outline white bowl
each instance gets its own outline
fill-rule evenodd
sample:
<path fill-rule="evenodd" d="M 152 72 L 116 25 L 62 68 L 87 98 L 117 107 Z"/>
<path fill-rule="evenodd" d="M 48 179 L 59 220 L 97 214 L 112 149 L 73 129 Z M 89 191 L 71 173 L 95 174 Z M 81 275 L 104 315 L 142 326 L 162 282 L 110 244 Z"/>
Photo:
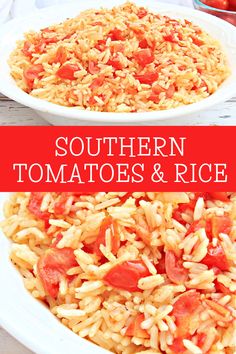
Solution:
<path fill-rule="evenodd" d="M 24 287 L 22 278 L 16 269 L 12 264 L 9 258 L 10 248 L 10 242 L 0 230 L 0 282 L 1 286 L 0 297 L 0 325 L 23 344 L 37 354 L 76 354 L 80 353 L 87 354 L 108 354 L 111 353 L 97 346 L 86 340 L 81 338 L 59 322 L 49 310 L 32 296 Z M 9 193 L 0 193 L 0 220 L 3 220 L 3 205 L 5 201 L 9 196 Z"/>
<path fill-rule="evenodd" d="M 64 20 L 69 17 L 73 17 L 82 11 L 89 8 L 110 7 L 124 3 L 124 0 L 101 0 L 98 2 L 94 0 L 78 1 L 64 5 L 54 6 L 40 10 L 27 17 L 13 20 L 1 27 L 0 34 L 0 92 L 12 99 L 22 104 L 32 108 L 42 117 L 54 125 L 76 125 L 88 123 L 98 124 L 105 123 L 113 124 L 140 123 L 156 122 L 174 118 L 179 119 L 183 116 L 209 109 L 216 104 L 223 102 L 232 97 L 236 92 L 236 27 L 218 18 L 205 13 L 188 8 L 161 3 L 156 0 L 134 0 L 139 5 L 149 7 L 152 11 L 178 18 L 185 18 L 199 25 L 214 37 L 220 41 L 227 55 L 232 74 L 213 95 L 199 102 L 169 110 L 138 113 L 123 113 L 93 112 L 81 110 L 74 108 L 63 107 L 31 96 L 19 89 L 10 75 L 10 69 L 7 63 L 8 58 L 15 46 L 18 39 L 22 39 L 24 33 L 30 30 L 36 30 Z"/>

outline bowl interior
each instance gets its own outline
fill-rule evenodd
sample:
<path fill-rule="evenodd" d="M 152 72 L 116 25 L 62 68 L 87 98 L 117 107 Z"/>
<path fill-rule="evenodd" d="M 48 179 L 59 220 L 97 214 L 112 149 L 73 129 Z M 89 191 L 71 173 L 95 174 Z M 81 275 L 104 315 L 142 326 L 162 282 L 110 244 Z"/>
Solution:
<path fill-rule="evenodd" d="M 98 7 L 97 3 L 93 0 L 89 0 L 85 2 L 74 2 L 66 5 L 62 5 L 41 10 L 24 19 L 20 19 L 14 20 L 5 25 L 0 32 L 0 91 L 7 96 L 19 102 L 36 110 L 57 116 L 66 117 L 76 120 L 76 119 L 100 122 L 112 122 L 116 123 L 153 121 L 166 119 L 190 114 L 207 108 L 217 103 L 224 101 L 232 96 L 236 91 L 235 83 L 236 77 L 236 29 L 225 21 L 219 19 L 213 16 L 188 8 L 160 3 L 153 0 L 136 0 L 137 5 L 149 7 L 153 11 L 168 15 L 174 18 L 186 18 L 199 25 L 222 43 L 223 48 L 228 58 L 232 74 L 213 95 L 197 103 L 191 105 L 179 107 L 171 110 L 139 113 L 111 113 L 82 111 L 75 108 L 62 107 L 33 97 L 25 93 L 18 88 L 10 75 L 10 69 L 7 63 L 10 54 L 14 48 L 16 41 L 23 38 L 23 33 L 32 29 L 36 31 L 51 24 L 60 22 L 69 17 L 74 17 L 82 11 L 89 8 Z M 111 0 L 108 4 L 105 0 L 101 0 L 99 6 L 112 7 L 123 3 L 123 0 Z"/>

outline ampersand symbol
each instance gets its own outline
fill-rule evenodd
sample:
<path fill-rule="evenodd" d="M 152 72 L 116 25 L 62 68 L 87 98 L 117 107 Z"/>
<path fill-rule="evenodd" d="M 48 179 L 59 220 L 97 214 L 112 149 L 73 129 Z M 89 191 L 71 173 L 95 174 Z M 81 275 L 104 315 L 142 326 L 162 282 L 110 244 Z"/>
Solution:
<path fill-rule="evenodd" d="M 163 183 L 168 183 L 168 181 L 164 180 L 164 174 L 161 170 L 161 165 L 158 163 L 154 165 L 154 172 L 151 177 L 151 180 L 156 183 L 162 182 Z"/>

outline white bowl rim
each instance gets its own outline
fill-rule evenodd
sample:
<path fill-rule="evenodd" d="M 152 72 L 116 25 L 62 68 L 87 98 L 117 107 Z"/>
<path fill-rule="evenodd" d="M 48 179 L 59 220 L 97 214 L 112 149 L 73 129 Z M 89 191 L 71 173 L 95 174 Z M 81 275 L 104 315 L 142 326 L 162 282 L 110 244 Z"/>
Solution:
<path fill-rule="evenodd" d="M 146 121 L 151 122 L 179 117 L 206 110 L 216 104 L 221 103 L 232 97 L 236 92 L 236 87 L 235 83 L 219 88 L 215 93 L 199 102 L 171 109 L 158 111 L 126 113 L 106 112 L 98 112 L 79 109 L 75 107 L 65 107 L 31 96 L 16 86 L 12 78 L 12 85 L 4 86 L 4 80 L 0 80 L 0 92 L 13 100 L 40 112 L 66 118 L 70 118 L 75 120 L 91 122 L 129 123 L 145 122 Z M 225 21 L 212 15 L 187 7 L 168 4 L 160 2 L 158 3 L 154 0 L 135 0 L 136 4 L 146 6 L 156 10 L 168 12 L 180 12 L 185 15 L 191 14 L 213 25 L 217 25 L 224 28 L 228 34 L 234 31 L 236 36 L 236 27 Z M 80 12 L 82 6 L 76 2 L 71 3 L 51 6 L 49 8 L 37 10 L 30 15 L 18 19 L 14 19 L 3 25 L 0 31 L 0 44 L 3 36 L 6 35 L 10 28 L 17 28 L 21 23 L 25 22 L 29 19 L 36 18 L 40 14 L 48 17 L 59 9 L 61 11 L 69 6 Z M 90 5 L 96 7 L 94 0 L 86 0 L 87 9 Z M 112 6 L 125 2 L 120 0 L 112 0 Z M 232 47 L 232 51 L 236 61 L 236 42 Z M 52 23 L 56 22 L 54 19 Z"/>

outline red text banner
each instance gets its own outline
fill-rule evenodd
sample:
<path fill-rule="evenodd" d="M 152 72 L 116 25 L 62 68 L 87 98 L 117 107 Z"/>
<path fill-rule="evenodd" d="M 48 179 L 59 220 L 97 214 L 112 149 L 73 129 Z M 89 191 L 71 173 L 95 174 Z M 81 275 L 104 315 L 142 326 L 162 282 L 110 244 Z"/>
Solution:
<path fill-rule="evenodd" d="M 0 191 L 6 191 L 117 191 L 234 191 L 236 187 L 236 159 L 233 146 L 236 134 L 236 127 L 116 127 L 1 127 L 0 132 L 0 145 L 1 149 L 0 168 Z"/>

